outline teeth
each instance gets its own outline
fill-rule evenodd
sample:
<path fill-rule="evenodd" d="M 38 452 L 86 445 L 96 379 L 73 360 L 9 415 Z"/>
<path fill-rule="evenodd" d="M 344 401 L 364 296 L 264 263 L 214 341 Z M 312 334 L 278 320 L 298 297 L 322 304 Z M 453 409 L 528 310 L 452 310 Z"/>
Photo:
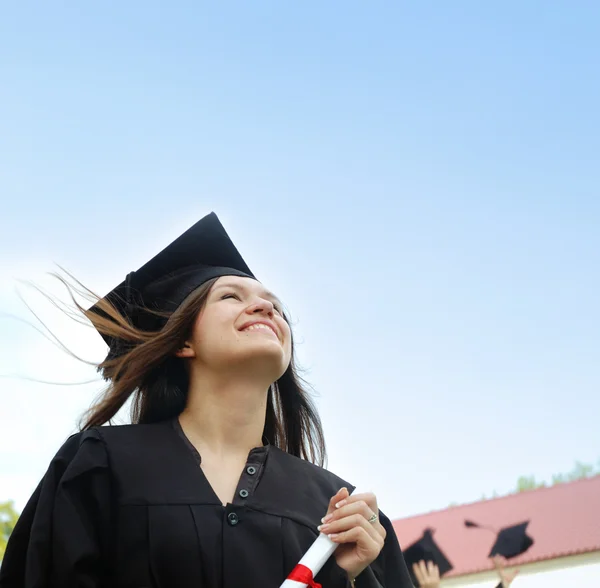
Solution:
<path fill-rule="evenodd" d="M 265 330 L 272 331 L 272 329 L 266 325 L 262 324 L 253 324 L 243 330 L 261 330 L 259 329 Z"/>

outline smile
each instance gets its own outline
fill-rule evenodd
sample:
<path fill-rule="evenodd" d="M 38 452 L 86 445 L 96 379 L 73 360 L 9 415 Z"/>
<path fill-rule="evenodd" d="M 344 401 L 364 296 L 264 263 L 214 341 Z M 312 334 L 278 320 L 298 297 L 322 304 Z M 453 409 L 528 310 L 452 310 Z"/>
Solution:
<path fill-rule="evenodd" d="M 271 327 L 263 323 L 255 323 L 246 327 L 242 330 L 243 332 L 250 331 L 263 331 L 268 332 L 275 335 L 277 338 L 278 336 L 274 329 Z"/>

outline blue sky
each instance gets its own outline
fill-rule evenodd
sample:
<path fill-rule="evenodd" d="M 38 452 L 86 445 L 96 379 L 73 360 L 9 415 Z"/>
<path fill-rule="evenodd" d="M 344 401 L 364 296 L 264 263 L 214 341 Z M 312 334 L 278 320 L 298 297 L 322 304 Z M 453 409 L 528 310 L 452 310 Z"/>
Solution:
<path fill-rule="evenodd" d="M 29 317 L 13 291 L 17 277 L 53 286 L 42 274 L 58 262 L 102 295 L 208 211 L 216 210 L 255 273 L 286 302 L 294 318 L 301 360 L 316 391 L 330 449 L 329 467 L 352 482 L 374 490 L 390 516 L 404 516 L 511 490 L 522 473 L 544 478 L 570 469 L 576 459 L 596 463 L 600 457 L 599 288 L 600 83 L 597 74 L 599 5 L 594 2 L 290 2 L 131 2 L 123 3 L 23 3 L 0 9 L 0 53 L 3 61 L 0 88 L 0 258 L 2 311 Z M 9 422 L 0 429 L 0 499 L 13 498 L 22 506 L 50 458 L 102 385 L 56 387 L 5 377 L 0 388 L 0 405 Z M 95 373 L 58 352 L 24 324 L 0 316 L 0 373 L 60 381 L 87 380 Z M 105 348 L 93 333 L 76 331 L 36 297 L 28 295 L 44 319 L 57 327 L 74 350 L 99 361 Z"/>

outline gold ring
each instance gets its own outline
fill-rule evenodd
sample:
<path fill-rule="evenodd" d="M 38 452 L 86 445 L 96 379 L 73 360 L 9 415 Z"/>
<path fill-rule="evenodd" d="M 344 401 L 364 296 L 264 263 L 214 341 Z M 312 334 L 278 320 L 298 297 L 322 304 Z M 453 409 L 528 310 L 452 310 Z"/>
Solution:
<path fill-rule="evenodd" d="M 369 523 L 375 523 L 377 521 L 378 517 L 377 515 L 373 513 L 371 517 L 368 520 Z"/>

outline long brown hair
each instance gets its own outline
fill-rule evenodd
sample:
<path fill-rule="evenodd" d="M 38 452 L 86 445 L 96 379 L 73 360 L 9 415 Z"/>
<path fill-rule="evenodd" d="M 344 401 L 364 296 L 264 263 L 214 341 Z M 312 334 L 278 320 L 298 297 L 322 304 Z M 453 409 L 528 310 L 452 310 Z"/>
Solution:
<path fill-rule="evenodd" d="M 125 351 L 115 357 L 110 356 L 98 365 L 98 369 L 109 383 L 105 391 L 85 415 L 82 425 L 83 430 L 109 423 L 132 395 L 131 423 L 153 423 L 175 418 L 185 409 L 188 387 L 188 375 L 182 360 L 174 356 L 191 332 L 198 314 L 202 309 L 216 278 L 200 286 L 171 314 L 162 313 L 166 322 L 163 328 L 156 332 L 143 331 L 132 325 L 109 300 L 94 296 L 96 312 L 84 308 L 76 299 L 71 285 L 61 279 L 68 288 L 75 305 L 101 334 L 124 342 Z M 326 452 L 322 424 L 309 393 L 307 383 L 298 375 L 292 338 L 292 353 L 289 368 L 269 389 L 264 434 L 270 443 L 291 454 L 321 465 L 326 461 Z M 90 291 L 83 287 L 77 292 L 91 295 Z"/>

